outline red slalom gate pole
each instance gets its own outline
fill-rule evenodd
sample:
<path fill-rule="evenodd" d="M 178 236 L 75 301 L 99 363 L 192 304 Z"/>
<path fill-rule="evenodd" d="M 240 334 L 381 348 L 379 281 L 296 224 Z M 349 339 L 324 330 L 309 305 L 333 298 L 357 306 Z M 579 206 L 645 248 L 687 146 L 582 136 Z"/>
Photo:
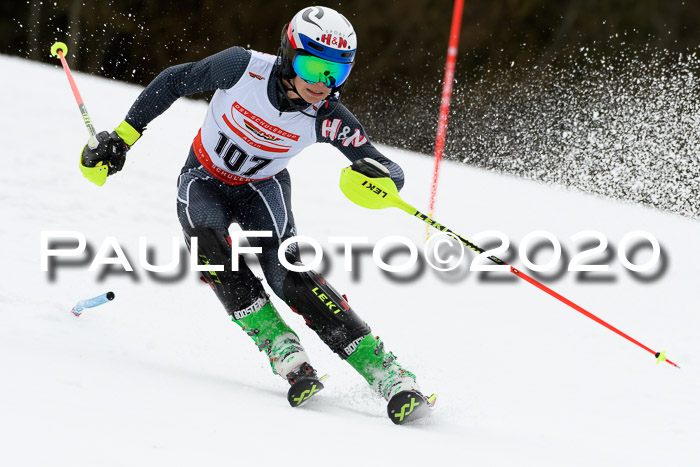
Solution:
<path fill-rule="evenodd" d="M 67 51 L 67 47 L 65 43 L 61 42 L 56 42 L 51 48 L 51 54 L 55 57 L 59 58 L 65 71 L 74 96 L 82 115 L 85 124 L 90 135 L 88 146 L 93 149 L 98 146 L 98 142 L 96 138 L 96 132 L 74 79 L 64 55 Z"/>
<path fill-rule="evenodd" d="M 436 138 L 434 156 L 435 164 L 429 206 L 429 215 L 433 216 L 438 181 L 440 164 L 443 154 L 447 130 L 448 117 L 449 113 L 458 48 L 459 38 L 462 21 L 464 0 L 455 0 L 453 12 L 450 36 L 447 55 L 440 109 Z"/>

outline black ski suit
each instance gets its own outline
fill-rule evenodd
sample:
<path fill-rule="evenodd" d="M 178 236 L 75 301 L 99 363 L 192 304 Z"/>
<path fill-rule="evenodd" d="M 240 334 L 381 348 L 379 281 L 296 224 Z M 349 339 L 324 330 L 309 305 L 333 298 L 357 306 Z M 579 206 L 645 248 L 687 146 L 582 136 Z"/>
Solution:
<path fill-rule="evenodd" d="M 203 252 L 213 264 L 230 264 L 230 240 L 227 229 L 235 222 L 245 231 L 272 231 L 272 238 L 248 238 L 251 246 L 263 248 L 258 258 L 267 281 L 274 293 L 287 303 L 298 309 L 300 303 L 310 303 L 298 311 L 332 349 L 342 357 L 346 357 L 342 350 L 359 337 L 370 333 L 369 327 L 350 309 L 343 311 L 347 315 L 343 324 L 323 323 L 328 318 L 317 316 L 323 311 L 311 309 L 318 300 L 304 300 L 307 289 L 320 279 L 312 274 L 290 273 L 277 259 L 277 250 L 282 241 L 297 234 L 291 207 L 291 178 L 286 168 L 270 178 L 237 185 L 230 185 L 216 178 L 199 162 L 192 146 L 178 181 L 177 212 L 189 248 L 191 236 L 198 237 L 198 251 Z M 147 86 L 130 109 L 124 120 L 142 134 L 149 122 L 165 111 L 179 97 L 202 92 L 233 87 L 244 74 L 251 59 L 251 52 L 239 47 L 233 47 L 199 61 L 174 66 L 165 70 Z M 315 121 L 317 142 L 329 143 L 338 149 L 351 161 L 366 158 L 373 159 L 386 166 L 399 190 L 403 185 L 403 173 L 400 167 L 381 154 L 371 143 L 359 122 L 345 106 L 339 103 L 329 118 L 341 120 L 340 129 L 332 138 L 322 132 L 323 116 Z M 263 287 L 244 262 L 240 260 L 239 271 L 235 272 L 228 267 L 214 276 L 204 273 L 230 315 L 247 308 L 262 297 L 266 297 Z M 267 99 L 279 112 L 294 112 L 285 99 L 274 76 L 277 68 L 276 64 L 267 83 Z M 368 141 L 360 146 L 342 144 L 344 139 L 335 136 L 353 134 L 357 131 Z M 299 253 L 295 243 L 286 252 L 289 263 L 299 262 Z M 338 303 L 343 298 L 335 293 Z M 339 325 L 344 332 L 336 332 Z"/>

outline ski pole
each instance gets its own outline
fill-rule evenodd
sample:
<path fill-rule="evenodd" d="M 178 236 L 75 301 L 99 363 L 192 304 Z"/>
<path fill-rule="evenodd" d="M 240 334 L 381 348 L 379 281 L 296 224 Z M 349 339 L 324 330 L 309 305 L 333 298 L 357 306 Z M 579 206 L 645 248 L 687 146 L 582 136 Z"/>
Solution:
<path fill-rule="evenodd" d="M 78 89 L 64 55 L 67 51 L 67 47 L 65 43 L 61 42 L 56 42 L 51 48 L 51 52 L 52 56 L 59 58 L 65 71 L 74 96 L 79 108 L 86 126 L 90 135 L 88 145 L 91 149 L 95 149 L 98 145 L 98 142 L 96 138 L 96 132 Z"/>
<path fill-rule="evenodd" d="M 92 308 L 101 305 L 110 301 L 115 298 L 115 294 L 111 291 L 104 294 L 88 299 L 81 300 L 75 305 L 71 311 L 76 317 L 81 315 L 82 311 L 86 308 Z"/>
<path fill-rule="evenodd" d="M 353 202 L 363 207 L 371 209 L 382 209 L 392 207 L 399 208 L 438 230 L 453 235 L 467 247 L 478 253 L 482 253 L 486 251 L 458 234 L 419 211 L 401 198 L 395 185 L 389 177 L 371 177 L 352 169 L 355 165 L 361 162 L 361 160 L 342 170 L 340 182 L 341 191 Z M 677 364 L 666 358 L 665 351 L 656 352 L 558 293 L 521 271 L 492 255 L 487 258 L 497 264 L 509 267 L 510 272 L 562 302 L 591 319 L 654 355 L 658 363 L 665 361 L 675 367 L 680 368 Z"/>

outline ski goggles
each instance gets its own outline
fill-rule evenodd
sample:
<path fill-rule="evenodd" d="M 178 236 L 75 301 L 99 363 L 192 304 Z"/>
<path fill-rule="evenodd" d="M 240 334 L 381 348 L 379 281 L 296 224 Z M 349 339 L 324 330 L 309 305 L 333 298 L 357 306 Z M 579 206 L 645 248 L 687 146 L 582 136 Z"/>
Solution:
<path fill-rule="evenodd" d="M 346 80 L 350 73 L 353 63 L 341 63 L 325 60 L 312 55 L 304 55 L 298 54 L 295 58 L 293 64 L 293 69 L 300 78 L 310 84 L 321 82 L 329 88 L 340 86 Z"/>

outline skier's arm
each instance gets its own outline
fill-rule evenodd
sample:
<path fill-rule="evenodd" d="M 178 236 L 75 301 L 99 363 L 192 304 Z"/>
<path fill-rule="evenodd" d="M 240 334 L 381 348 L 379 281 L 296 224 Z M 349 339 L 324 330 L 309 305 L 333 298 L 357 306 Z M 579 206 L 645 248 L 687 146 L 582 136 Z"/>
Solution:
<path fill-rule="evenodd" d="M 329 143 L 338 149 L 352 162 L 360 159 L 367 158 L 375 160 L 383 165 L 388 169 L 392 179 L 400 191 L 404 184 L 404 173 L 400 166 L 385 156 L 373 146 L 362 126 L 354 115 L 342 103 L 334 111 L 328 118 L 317 119 L 316 130 L 317 141 Z"/>
<path fill-rule="evenodd" d="M 199 61 L 169 67 L 158 75 L 142 92 L 131 107 L 124 121 L 116 127 L 112 133 L 102 132 L 97 135 L 98 145 L 95 149 L 85 146 L 81 155 L 80 167 L 85 177 L 99 185 L 104 184 L 107 172 L 110 176 L 121 170 L 124 164 L 127 151 L 139 138 L 150 122 L 165 111 L 180 97 L 206 91 L 230 88 L 238 81 L 245 71 L 250 60 L 250 52 L 240 47 L 232 47 Z"/>
<path fill-rule="evenodd" d="M 136 100 L 127 114 L 125 121 L 138 132 L 142 133 L 150 122 L 165 111 L 180 97 L 206 91 L 218 89 L 227 89 L 233 86 L 245 72 L 251 56 L 250 52 L 240 47 L 232 47 L 199 61 L 172 66 L 160 73 L 144 90 Z"/>

